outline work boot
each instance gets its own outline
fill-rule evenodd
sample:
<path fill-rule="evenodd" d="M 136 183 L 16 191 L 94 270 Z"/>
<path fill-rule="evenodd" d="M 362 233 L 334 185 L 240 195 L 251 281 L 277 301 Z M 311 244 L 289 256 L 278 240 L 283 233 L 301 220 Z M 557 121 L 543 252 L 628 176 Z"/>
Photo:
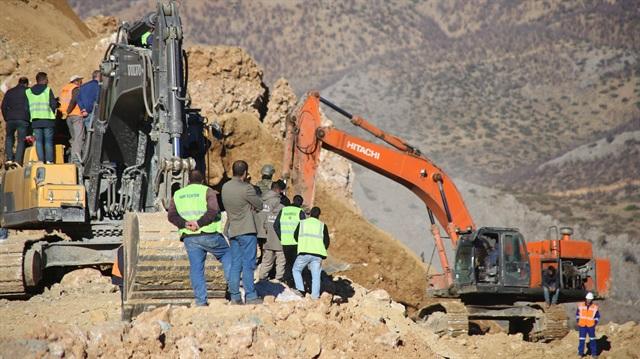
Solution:
<path fill-rule="evenodd" d="M 259 297 L 256 298 L 252 299 L 245 300 L 247 305 L 252 305 L 263 304 L 263 299 Z"/>
<path fill-rule="evenodd" d="M 230 300 L 229 303 L 231 305 L 243 305 L 243 304 L 242 300 Z"/>
<path fill-rule="evenodd" d="M 292 288 L 291 291 L 297 296 L 303 298 L 305 297 L 306 293 L 302 291 L 300 291 L 294 288 Z"/>

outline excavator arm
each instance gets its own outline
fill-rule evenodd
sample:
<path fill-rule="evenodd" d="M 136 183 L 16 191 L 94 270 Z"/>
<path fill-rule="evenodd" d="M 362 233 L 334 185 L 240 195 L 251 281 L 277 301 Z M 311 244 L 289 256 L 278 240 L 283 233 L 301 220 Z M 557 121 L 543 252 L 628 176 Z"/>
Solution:
<path fill-rule="evenodd" d="M 397 137 L 384 132 L 361 117 L 352 115 L 322 97 L 316 92 L 310 92 L 293 120 L 287 123 L 283 176 L 289 179 L 295 192 L 302 195 L 307 205 L 312 205 L 315 192 L 315 180 L 319 165 L 321 148 L 329 150 L 403 185 L 417 195 L 426 205 L 447 286 L 453 283 L 451 271 L 445 251 L 439 228 L 435 223 L 436 219 L 446 231 L 453 245 L 456 245 L 460 234 L 474 230 L 475 226 L 460 193 L 447 174 L 425 157 L 414 147 Z M 360 127 L 392 146 L 392 148 L 367 141 L 330 126 L 323 126 L 320 111 L 320 103 L 325 104 L 351 120 L 353 124 Z"/>

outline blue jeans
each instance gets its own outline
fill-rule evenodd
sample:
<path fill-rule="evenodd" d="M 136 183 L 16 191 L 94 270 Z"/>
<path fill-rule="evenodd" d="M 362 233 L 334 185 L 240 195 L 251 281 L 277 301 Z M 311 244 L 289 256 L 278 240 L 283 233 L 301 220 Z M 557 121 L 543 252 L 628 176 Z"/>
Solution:
<path fill-rule="evenodd" d="M 223 267 L 225 278 L 228 282 L 228 274 L 231 266 L 229 246 L 223 236 L 218 233 L 213 234 L 205 234 L 186 237 L 183 241 L 189 258 L 190 266 L 190 279 L 194 294 L 196 305 L 207 305 L 207 287 L 205 275 L 205 263 L 207 252 L 215 256 L 217 260 L 221 262 Z"/>
<path fill-rule="evenodd" d="M 44 162 L 54 162 L 54 127 L 49 128 L 33 128 L 33 132 L 36 139 L 36 151 L 38 156 L 38 160 Z"/>
<path fill-rule="evenodd" d="M 25 146 L 24 140 L 28 133 L 29 125 L 27 121 L 16 120 L 6 121 L 6 133 L 5 152 L 7 161 L 15 161 L 22 165 Z M 16 147 L 15 156 L 13 149 L 15 141 L 16 143 Z M 17 140 L 15 137 L 17 131 Z"/>
<path fill-rule="evenodd" d="M 578 327 L 579 331 L 579 336 L 578 355 L 580 356 L 584 355 L 584 348 L 587 335 L 590 339 L 589 341 L 590 353 L 593 357 L 597 356 L 597 349 L 595 335 L 595 326 L 593 327 Z"/>
<path fill-rule="evenodd" d="M 320 297 L 321 266 L 322 258 L 314 255 L 302 254 L 298 255 L 294 263 L 292 272 L 296 289 L 304 292 L 304 285 L 301 272 L 307 265 L 311 273 L 312 278 L 311 289 L 311 294 L 312 298 L 316 299 Z"/>
<path fill-rule="evenodd" d="M 257 238 L 255 234 L 245 234 L 230 238 L 231 263 L 229 277 L 229 291 L 231 300 L 237 302 L 242 300 L 240 290 L 240 280 L 242 276 L 243 285 L 245 292 L 245 300 L 252 300 L 258 297 L 254 284 L 254 273 L 256 266 Z"/>
<path fill-rule="evenodd" d="M 89 127 L 90 129 L 92 124 L 93 118 L 93 112 L 92 112 L 88 114 L 88 116 L 83 118 L 83 122 L 84 128 L 88 131 Z"/>
<path fill-rule="evenodd" d="M 552 298 L 550 298 L 550 291 L 548 287 L 544 286 L 543 288 L 545 301 L 547 304 L 557 304 L 559 293 L 560 292 L 558 288 L 557 287 L 555 291 L 553 294 Z"/>

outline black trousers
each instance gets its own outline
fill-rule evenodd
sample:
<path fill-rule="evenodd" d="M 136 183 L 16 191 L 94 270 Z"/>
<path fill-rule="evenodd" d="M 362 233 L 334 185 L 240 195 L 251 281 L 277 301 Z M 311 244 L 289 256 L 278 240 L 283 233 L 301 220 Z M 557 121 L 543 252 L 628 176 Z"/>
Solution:
<path fill-rule="evenodd" d="M 6 122 L 5 156 L 7 161 L 15 161 L 22 165 L 25 146 L 24 138 L 28 135 L 29 125 L 29 121 L 11 120 Z M 14 143 L 16 143 L 16 150 L 14 153 Z"/>
<path fill-rule="evenodd" d="M 297 245 L 283 245 L 283 251 L 285 258 L 285 262 L 286 260 L 285 267 L 284 280 L 289 286 L 293 285 L 292 268 L 297 256 Z"/>

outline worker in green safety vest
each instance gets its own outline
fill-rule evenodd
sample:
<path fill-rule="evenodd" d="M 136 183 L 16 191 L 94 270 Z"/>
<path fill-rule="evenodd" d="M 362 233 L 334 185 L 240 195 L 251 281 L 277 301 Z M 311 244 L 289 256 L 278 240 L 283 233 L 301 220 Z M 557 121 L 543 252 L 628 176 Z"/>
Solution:
<path fill-rule="evenodd" d="M 222 264 L 226 279 L 227 279 L 231 263 L 231 259 L 228 242 L 222 234 L 221 217 L 217 197 L 217 192 L 203 184 L 203 174 L 197 170 L 192 170 L 189 174 L 189 185 L 175 192 L 168 210 L 168 220 L 179 229 L 180 239 L 184 244 L 190 263 L 190 279 L 194 293 L 196 306 L 207 306 L 207 288 L 205 274 L 205 261 L 208 252 L 215 256 Z"/>
<path fill-rule="evenodd" d="M 141 44 L 145 47 L 151 47 L 151 46 L 153 42 L 153 34 L 154 28 L 151 28 L 150 30 L 144 33 L 141 37 Z"/>
<path fill-rule="evenodd" d="M 300 195 L 294 196 L 292 205 L 282 208 L 275 219 L 274 225 L 274 229 L 281 242 L 285 259 L 285 270 L 283 279 L 289 286 L 293 286 L 292 268 L 297 255 L 297 243 L 294 238 L 293 234 L 299 222 L 307 217 L 302 209 L 303 199 Z"/>
<path fill-rule="evenodd" d="M 36 85 L 26 90 L 25 92 L 27 99 L 31 124 L 36 141 L 36 151 L 38 156 L 38 160 L 49 164 L 54 162 L 54 138 L 56 113 L 58 105 L 58 102 L 48 84 L 48 75 L 42 71 L 36 74 Z"/>
<path fill-rule="evenodd" d="M 297 242 L 297 246 L 298 254 L 293 266 L 292 272 L 295 283 L 295 293 L 304 297 L 305 289 L 301 272 L 307 266 L 312 275 L 311 292 L 311 297 L 317 299 L 320 295 L 322 262 L 327 256 L 327 250 L 330 244 L 330 239 L 327 227 L 319 218 L 321 212 L 319 207 L 313 207 L 309 213 L 310 217 L 301 221 L 300 222 L 294 232 L 294 237 Z"/>

